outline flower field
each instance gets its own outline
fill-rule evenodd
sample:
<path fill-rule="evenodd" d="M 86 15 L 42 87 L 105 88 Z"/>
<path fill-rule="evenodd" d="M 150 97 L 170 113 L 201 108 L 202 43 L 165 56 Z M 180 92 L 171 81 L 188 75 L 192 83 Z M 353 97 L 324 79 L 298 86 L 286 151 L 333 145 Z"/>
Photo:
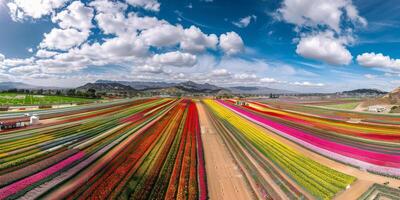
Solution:
<path fill-rule="evenodd" d="M 400 176 L 400 157 L 398 154 L 399 145 L 395 142 L 400 135 L 397 128 L 393 127 L 372 125 L 355 124 L 303 115 L 286 111 L 277 110 L 256 102 L 253 102 L 243 108 L 236 107 L 228 102 L 221 102 L 221 103 L 243 116 L 273 130 L 284 137 L 288 138 L 318 153 L 341 162 L 353 165 L 365 170 L 371 171 L 380 174 L 385 174 L 391 176 Z M 374 137 L 377 139 L 371 139 L 369 135 L 377 135 L 382 137 Z"/>
<path fill-rule="evenodd" d="M 260 128 L 248 121 L 240 117 L 234 112 L 225 107 L 223 102 L 218 102 L 210 100 L 205 100 L 206 103 L 219 119 L 227 124 L 240 136 L 265 156 L 265 158 L 271 161 L 283 171 L 286 175 L 292 179 L 303 188 L 317 198 L 325 199 L 329 199 L 335 196 L 339 192 L 343 190 L 355 180 L 355 177 L 341 173 L 318 163 L 306 157 L 265 134 Z"/>
<path fill-rule="evenodd" d="M 231 199 L 237 195 L 247 199 L 341 199 L 343 195 L 355 193 L 360 196 L 365 192 L 364 196 L 376 195 L 374 184 L 385 185 L 386 189 L 379 188 L 379 196 L 387 197 L 398 193 L 400 161 L 398 126 L 381 123 L 353 123 L 340 119 L 297 111 L 278 108 L 276 103 L 270 104 L 249 100 L 245 105 L 237 106 L 234 99 L 223 100 L 179 98 L 139 98 L 92 104 L 66 108 L 37 111 L 41 124 L 0 131 L 0 199 L 183 199 Z M 0 119 L 5 120 L 21 117 L 21 113 L 0 113 Z"/>
<path fill-rule="evenodd" d="M 207 190 L 199 122 L 196 107 L 192 100 L 164 99 L 142 99 L 93 109 L 87 109 L 59 114 L 44 115 L 44 118 L 57 118 L 54 122 L 41 125 L 37 127 L 5 132 L 0 135 L 0 199 L 35 199 L 39 198 L 56 199 L 64 198 L 71 199 L 103 199 L 107 198 L 162 199 L 166 198 L 187 199 L 207 199 Z"/>

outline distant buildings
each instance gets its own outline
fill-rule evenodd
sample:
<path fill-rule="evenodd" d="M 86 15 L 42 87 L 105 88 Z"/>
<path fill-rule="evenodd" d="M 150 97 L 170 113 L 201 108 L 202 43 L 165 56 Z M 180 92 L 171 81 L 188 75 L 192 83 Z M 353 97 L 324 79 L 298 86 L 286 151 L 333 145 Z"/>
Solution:
<path fill-rule="evenodd" d="M 34 115 L 35 116 L 30 116 L 27 114 L 23 117 L 14 119 L 10 119 L 0 120 L 0 131 L 3 130 L 10 129 L 19 128 L 31 125 L 35 125 L 39 124 L 39 117 Z"/>
<path fill-rule="evenodd" d="M 368 109 L 369 112 L 382 112 L 386 110 L 387 109 L 383 106 L 377 105 L 373 105 L 375 106 L 369 106 Z"/>

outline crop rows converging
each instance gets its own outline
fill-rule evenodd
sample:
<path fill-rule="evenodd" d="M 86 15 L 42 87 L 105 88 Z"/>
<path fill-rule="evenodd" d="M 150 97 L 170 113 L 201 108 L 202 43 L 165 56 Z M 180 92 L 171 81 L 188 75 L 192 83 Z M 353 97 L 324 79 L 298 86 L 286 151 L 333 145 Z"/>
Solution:
<path fill-rule="evenodd" d="M 237 107 L 230 103 L 222 100 L 221 103 L 243 116 L 254 121 L 259 124 L 277 132 L 278 134 L 329 158 L 367 170 L 375 173 L 398 177 L 400 176 L 400 156 L 398 153 L 399 146 L 398 142 L 400 135 L 397 127 L 362 124 L 355 124 L 310 116 L 276 109 L 270 107 L 256 102 L 252 102 L 247 106 Z"/>
<path fill-rule="evenodd" d="M 355 177 L 337 171 L 321 164 L 305 156 L 301 153 L 272 137 L 254 123 L 240 116 L 231 109 L 230 105 L 223 102 L 219 102 L 211 100 L 204 100 L 206 104 L 218 119 L 229 131 L 231 135 L 231 141 L 237 145 L 232 145 L 234 151 L 241 152 L 246 152 L 254 158 L 255 162 L 262 166 L 264 170 L 268 173 L 288 198 L 307 198 L 305 194 L 301 194 L 300 190 L 304 190 L 313 196 L 322 199 L 331 199 L 338 193 L 343 190 L 355 181 Z M 260 193 L 264 194 L 264 198 L 275 199 L 273 188 L 255 174 L 252 179 L 256 178 L 256 184 Z M 246 162 L 244 166 L 251 167 L 251 162 Z M 300 185 L 302 188 L 296 188 L 295 185 Z M 254 168 L 251 172 L 258 171 Z M 261 153 L 261 155 L 257 155 L 257 151 Z"/>
<path fill-rule="evenodd" d="M 36 127 L 12 131 L 0 135 L 0 199 L 104 199 L 108 198 L 133 199 L 206 199 L 207 191 L 203 153 L 197 108 L 192 100 L 170 99 L 143 99 L 89 109 L 48 115 L 44 118 L 58 118 L 54 122 Z"/>

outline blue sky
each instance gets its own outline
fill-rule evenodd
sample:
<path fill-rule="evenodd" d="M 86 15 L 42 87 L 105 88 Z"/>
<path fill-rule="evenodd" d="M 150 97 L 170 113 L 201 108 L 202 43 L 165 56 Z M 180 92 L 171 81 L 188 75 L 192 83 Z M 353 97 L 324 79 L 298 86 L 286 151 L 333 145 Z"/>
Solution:
<path fill-rule="evenodd" d="M 21 81 L 33 84 L 67 87 L 73 87 L 100 79 L 125 80 L 161 81 L 174 82 L 192 80 L 198 82 L 207 82 L 223 86 L 242 85 L 254 85 L 308 92 L 332 92 L 360 88 L 376 88 L 386 90 L 391 90 L 400 85 L 400 6 L 396 0 L 381 1 L 367 0 L 306 0 L 302 1 L 290 0 L 231 0 L 127 0 L 121 1 L 99 0 L 86 1 L 68 0 L 0 0 L 0 81 Z"/>

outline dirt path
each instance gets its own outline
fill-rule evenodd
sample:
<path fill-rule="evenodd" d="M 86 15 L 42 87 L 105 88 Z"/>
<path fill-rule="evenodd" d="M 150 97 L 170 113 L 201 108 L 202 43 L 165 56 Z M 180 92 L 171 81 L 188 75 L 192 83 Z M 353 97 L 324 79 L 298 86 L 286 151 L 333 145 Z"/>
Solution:
<path fill-rule="evenodd" d="M 252 194 L 248 187 L 244 178 L 229 152 L 223 141 L 210 120 L 207 115 L 204 106 L 200 102 L 196 102 L 199 114 L 202 136 L 202 140 L 204 147 L 205 161 L 207 177 L 208 193 L 211 200 L 220 200 L 224 199 L 228 200 L 239 199 L 252 199 Z"/>

